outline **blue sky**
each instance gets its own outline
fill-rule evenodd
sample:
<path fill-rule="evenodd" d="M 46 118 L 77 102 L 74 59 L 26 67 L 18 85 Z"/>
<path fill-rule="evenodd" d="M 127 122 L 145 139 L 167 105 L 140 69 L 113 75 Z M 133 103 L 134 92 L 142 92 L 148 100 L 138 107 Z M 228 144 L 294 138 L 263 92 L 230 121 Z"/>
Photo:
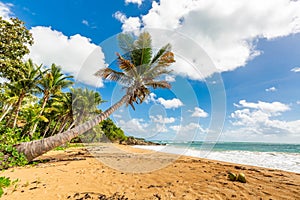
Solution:
<path fill-rule="evenodd" d="M 95 87 L 108 102 L 100 106 L 104 110 L 121 97 L 122 93 L 120 86 L 113 83 L 100 80 L 92 75 L 99 68 L 114 64 L 116 51 L 119 51 L 116 44 L 116 35 L 122 32 L 132 32 L 136 34 L 144 28 L 153 35 L 153 44 L 156 49 L 169 42 L 173 45 L 176 61 L 173 67 L 174 75 L 162 78 L 171 81 L 173 87 L 170 91 L 164 90 L 154 91 L 145 104 L 136 106 L 136 111 L 124 107 L 112 116 L 115 122 L 124 129 L 127 134 L 150 139 L 189 140 L 214 140 L 300 143 L 300 19 L 300 1 L 278 0 L 227 1 L 215 0 L 211 1 L 149 0 L 116 0 L 112 2 L 90 0 L 40 1 L 7 1 L 0 0 L 0 15 L 6 18 L 14 15 L 24 21 L 36 40 L 29 57 L 39 64 L 49 65 L 55 63 L 62 66 L 64 72 L 76 76 L 78 83 Z"/>

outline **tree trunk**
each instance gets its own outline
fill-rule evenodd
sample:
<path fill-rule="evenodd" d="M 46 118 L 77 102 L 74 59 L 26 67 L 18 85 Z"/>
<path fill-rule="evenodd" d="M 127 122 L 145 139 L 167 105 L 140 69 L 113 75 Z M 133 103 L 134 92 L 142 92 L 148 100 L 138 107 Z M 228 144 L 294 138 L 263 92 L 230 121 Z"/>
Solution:
<path fill-rule="evenodd" d="M 55 125 L 51 133 L 51 136 L 53 136 L 56 130 L 59 123 L 59 121 L 60 123 L 63 117 L 62 115 L 55 124 Z"/>
<path fill-rule="evenodd" d="M 14 128 L 16 127 L 17 123 L 18 116 L 21 108 L 22 102 L 26 94 L 24 93 L 22 93 L 19 98 L 16 106 L 17 106 L 15 111 L 15 115 L 13 124 L 13 128 Z"/>
<path fill-rule="evenodd" d="M 70 130 L 75 124 L 76 123 L 74 119 L 73 122 L 72 122 L 67 130 Z"/>
<path fill-rule="evenodd" d="M 28 161 L 32 161 L 35 158 L 53 149 L 54 148 L 64 144 L 69 141 L 78 136 L 84 133 L 89 130 L 93 127 L 98 124 L 109 116 L 126 102 L 130 96 L 129 95 L 125 95 L 122 99 L 109 108 L 105 111 L 94 118 L 70 130 L 68 130 L 60 134 L 57 134 L 53 136 L 39 140 L 32 141 L 30 142 L 26 142 L 15 145 L 15 146 L 19 153 L 23 153 L 26 157 Z"/>
<path fill-rule="evenodd" d="M 12 108 L 13 104 L 10 104 L 9 106 L 2 115 L 0 119 L 0 122 L 3 120 L 10 110 Z"/>
<path fill-rule="evenodd" d="M 51 117 L 50 120 L 48 124 L 47 125 L 46 129 L 44 131 L 42 138 L 44 138 L 50 128 L 52 121 Z"/>
<path fill-rule="evenodd" d="M 45 96 L 44 96 L 42 105 L 41 110 L 37 118 L 40 118 L 38 117 L 42 116 L 43 113 L 47 102 L 49 98 L 49 95 L 45 94 Z M 29 133 L 30 136 L 32 137 L 36 130 L 37 126 L 39 122 L 39 120 L 37 120 L 34 125 L 32 129 Z"/>
<path fill-rule="evenodd" d="M 65 128 L 68 122 L 68 116 L 66 116 L 63 121 L 60 128 L 59 129 L 58 135 L 59 134 L 65 129 Z"/>

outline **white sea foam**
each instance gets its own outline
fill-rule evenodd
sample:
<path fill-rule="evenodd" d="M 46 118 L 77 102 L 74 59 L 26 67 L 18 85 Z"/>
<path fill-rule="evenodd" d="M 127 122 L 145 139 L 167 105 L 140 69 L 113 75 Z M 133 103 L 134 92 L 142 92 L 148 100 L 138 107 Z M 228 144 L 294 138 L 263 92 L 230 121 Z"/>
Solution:
<path fill-rule="evenodd" d="M 138 146 L 137 144 L 136 148 L 146 149 L 151 150 L 168 153 L 177 154 L 195 157 L 228 162 L 247 165 L 263 167 L 267 168 L 278 169 L 293 172 L 300 173 L 300 153 L 291 153 L 269 152 L 262 152 L 240 151 L 203 151 L 185 148 L 174 147 L 170 145 L 164 146 Z"/>

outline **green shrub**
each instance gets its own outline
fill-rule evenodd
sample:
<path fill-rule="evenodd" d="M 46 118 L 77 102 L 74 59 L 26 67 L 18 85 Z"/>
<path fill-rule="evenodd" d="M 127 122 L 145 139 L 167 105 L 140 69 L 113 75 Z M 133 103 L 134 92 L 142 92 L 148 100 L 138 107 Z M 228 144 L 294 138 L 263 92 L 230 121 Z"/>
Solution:
<path fill-rule="evenodd" d="M 0 160 L 1 166 L 0 164 L 0 169 L 6 169 L 10 167 L 17 166 L 23 166 L 27 164 L 28 162 L 25 156 L 24 155 L 19 153 L 16 148 L 13 147 L 13 145 L 0 144 Z"/>
<path fill-rule="evenodd" d="M 2 196 L 4 192 L 3 189 L 3 188 L 8 187 L 11 185 L 11 181 L 10 178 L 4 177 L 0 177 L 0 198 Z"/>
<path fill-rule="evenodd" d="M 0 125 L 0 142 L 1 140 L 0 147 L 0 170 L 15 166 L 23 166 L 27 164 L 27 160 L 23 154 L 18 153 L 18 152 L 14 146 L 15 144 L 26 141 L 29 141 L 29 137 L 21 136 L 21 129 L 17 128 L 10 128 L 3 126 L 5 125 Z"/>
<path fill-rule="evenodd" d="M 30 141 L 30 140 L 29 136 L 22 134 L 22 130 L 19 128 L 11 128 L 4 126 L 6 125 L 0 124 L 0 138 L 1 144 L 5 144 L 10 145 L 17 144 L 17 143 Z"/>

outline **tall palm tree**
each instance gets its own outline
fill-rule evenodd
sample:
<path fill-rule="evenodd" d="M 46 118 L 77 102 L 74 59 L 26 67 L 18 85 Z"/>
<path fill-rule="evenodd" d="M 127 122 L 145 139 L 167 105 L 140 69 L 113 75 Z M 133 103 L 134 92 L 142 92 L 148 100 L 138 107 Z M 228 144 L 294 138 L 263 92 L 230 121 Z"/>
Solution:
<path fill-rule="evenodd" d="M 1 113 L 0 122 L 5 119 L 5 118 L 9 113 L 10 112 L 17 101 L 19 97 L 18 96 L 15 92 L 11 91 L 8 87 L 7 84 L 3 84 L 5 85 L 1 86 L 0 100 L 1 108 Z"/>
<path fill-rule="evenodd" d="M 130 105 L 134 108 L 134 103 L 142 103 L 150 92 L 149 87 L 156 88 L 170 88 L 171 86 L 168 82 L 157 80 L 159 76 L 169 73 L 168 67 L 174 62 L 174 55 L 171 51 L 171 46 L 168 44 L 161 48 L 152 58 L 151 38 L 149 33 L 145 32 L 140 34 L 137 40 L 134 41 L 132 36 L 122 34 L 120 37 L 120 44 L 121 48 L 127 51 L 124 57 L 119 54 L 117 54 L 119 65 L 121 72 L 108 68 L 102 69 L 97 72 L 96 75 L 103 78 L 118 81 L 123 84 L 126 91 L 126 93 L 119 101 L 103 112 L 94 118 L 72 129 L 56 135 L 43 139 L 19 144 L 15 146 L 19 152 L 23 153 L 29 161 L 56 147 L 61 145 L 82 134 L 101 122 L 124 104 Z"/>
<path fill-rule="evenodd" d="M 57 117 L 57 122 L 53 128 L 52 132 L 51 136 L 52 135 L 56 132 L 57 126 L 58 128 L 58 133 L 60 133 L 65 127 L 69 122 L 70 126 L 74 120 L 73 119 L 72 97 L 72 93 L 70 92 L 66 92 L 68 93 L 63 93 L 56 95 L 52 98 L 52 102 L 50 106 L 53 110 L 55 114 L 58 118 Z M 58 126 L 58 123 L 60 123 L 60 126 Z"/>
<path fill-rule="evenodd" d="M 96 114 L 98 110 L 97 106 L 100 104 L 106 102 L 104 101 L 103 101 L 99 93 L 92 90 L 79 88 L 72 88 L 71 90 L 73 103 L 72 101 L 74 120 L 77 124 L 79 124 L 87 120 L 95 114 Z"/>
<path fill-rule="evenodd" d="M 40 90 L 43 94 L 41 109 L 37 117 L 42 116 L 47 103 L 51 95 L 54 95 L 59 93 L 63 89 L 68 87 L 72 85 L 74 83 L 71 81 L 67 79 L 72 78 L 72 76 L 65 76 L 61 71 L 60 67 L 59 67 L 54 64 L 52 64 L 50 70 L 43 74 L 43 76 L 38 85 Z M 37 121 L 33 126 L 32 130 L 30 131 L 30 135 L 32 136 L 36 130 L 37 126 L 39 122 Z"/>
<path fill-rule="evenodd" d="M 19 97 L 15 105 L 14 106 L 11 118 L 11 120 L 14 114 L 13 127 L 15 127 L 17 123 L 18 117 L 21 107 L 23 101 L 26 96 L 26 95 L 30 95 L 37 92 L 37 84 L 41 77 L 41 66 L 38 66 L 33 63 L 32 60 L 29 59 L 24 65 L 21 70 L 22 73 L 19 73 L 19 76 L 14 78 L 12 82 L 11 83 L 7 83 L 7 87 L 12 91 Z"/>

